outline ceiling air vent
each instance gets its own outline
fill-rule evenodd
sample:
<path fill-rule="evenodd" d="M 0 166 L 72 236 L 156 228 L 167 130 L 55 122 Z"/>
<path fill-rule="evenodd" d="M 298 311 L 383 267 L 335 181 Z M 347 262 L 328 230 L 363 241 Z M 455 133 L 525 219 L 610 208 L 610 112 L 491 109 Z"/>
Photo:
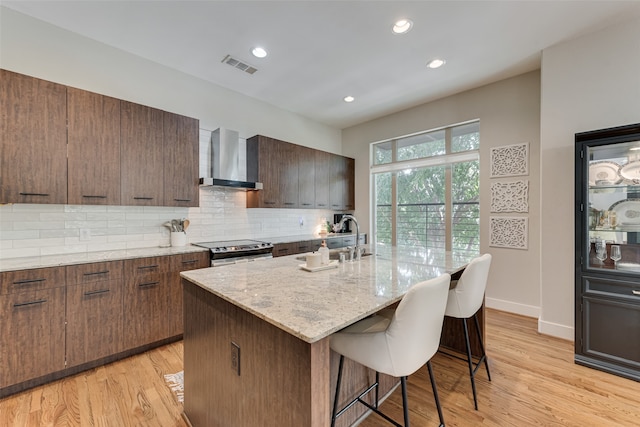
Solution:
<path fill-rule="evenodd" d="M 249 74 L 254 74 L 257 70 L 258 69 L 241 61 L 232 57 L 230 56 L 232 55 L 227 55 L 223 58 L 222 62 L 234 67 Z"/>

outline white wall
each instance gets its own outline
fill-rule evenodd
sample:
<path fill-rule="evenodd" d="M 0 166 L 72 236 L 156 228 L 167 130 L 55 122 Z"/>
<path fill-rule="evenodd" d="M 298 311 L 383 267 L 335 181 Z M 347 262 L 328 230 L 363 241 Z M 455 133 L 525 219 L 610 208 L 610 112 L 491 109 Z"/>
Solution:
<path fill-rule="evenodd" d="M 238 130 L 243 138 L 261 134 L 335 153 L 341 154 L 341 131 L 278 108 L 77 35 L 0 6 L 0 67 L 5 69 L 178 113 L 200 119 L 200 128 L 211 130 L 221 127 Z M 244 209 L 243 193 L 233 190 L 208 188 L 200 190 L 201 204 L 200 208 L 119 207 L 21 204 L 0 206 L 0 259 L 30 256 L 155 246 L 168 243 L 168 236 L 161 224 L 172 218 L 189 217 L 192 223 L 188 236 L 191 242 L 215 239 L 262 238 L 312 233 L 323 217 L 332 218 L 332 211 L 312 210 Z M 80 240 L 80 230 L 89 230 L 91 240 Z M 207 159 L 201 158 L 202 166 Z"/>
<path fill-rule="evenodd" d="M 480 120 L 481 148 L 480 152 L 481 170 L 480 182 L 481 188 L 481 252 L 494 255 L 487 292 L 487 306 L 493 307 L 535 317 L 539 315 L 539 253 L 540 249 L 539 232 L 540 193 L 539 188 L 539 143 L 540 73 L 536 71 L 455 95 L 343 130 L 344 155 L 356 158 L 356 214 L 363 228 L 370 230 L 369 205 L 369 145 L 373 142 L 476 119 Z M 529 180 L 529 244 L 527 250 L 519 250 L 488 247 L 490 192 L 488 162 L 490 147 L 529 143 L 530 157 L 529 176 L 516 178 Z"/>
<path fill-rule="evenodd" d="M 541 312 L 539 327 L 541 332 L 573 339 L 574 309 L 574 134 L 579 132 L 640 122 L 640 19 L 549 48 L 543 52 L 541 98 L 541 182 L 541 240 L 542 244 L 540 285 L 541 289 Z"/>

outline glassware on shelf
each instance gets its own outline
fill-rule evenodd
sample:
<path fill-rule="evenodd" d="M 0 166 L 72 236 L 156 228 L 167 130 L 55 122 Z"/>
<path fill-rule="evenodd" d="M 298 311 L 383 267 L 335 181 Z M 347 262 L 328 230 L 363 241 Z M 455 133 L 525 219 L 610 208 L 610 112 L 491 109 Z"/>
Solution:
<path fill-rule="evenodd" d="M 604 262 L 607 258 L 607 254 L 606 245 L 605 241 L 597 241 L 596 244 L 596 258 L 601 261 L 601 264 L 604 264 Z"/>
<path fill-rule="evenodd" d="M 618 245 L 611 245 L 611 249 L 610 258 L 614 261 L 614 265 L 615 265 L 617 269 L 617 263 L 621 258 L 621 253 L 620 246 Z"/>

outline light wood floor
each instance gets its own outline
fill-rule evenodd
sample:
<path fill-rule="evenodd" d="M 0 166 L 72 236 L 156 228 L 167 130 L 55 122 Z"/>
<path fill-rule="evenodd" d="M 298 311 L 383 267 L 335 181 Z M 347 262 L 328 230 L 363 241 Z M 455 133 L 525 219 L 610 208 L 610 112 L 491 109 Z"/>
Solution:
<path fill-rule="evenodd" d="M 537 334 L 535 320 L 488 309 L 486 331 L 492 381 L 488 382 L 484 371 L 478 372 L 479 411 L 474 411 L 468 376 L 464 362 L 441 354 L 434 356 L 433 363 L 447 426 L 640 426 L 640 383 L 573 364 L 573 343 Z M 0 400 L 0 426 L 140 426 L 187 427 L 181 417 L 181 407 L 165 384 L 163 375 L 182 370 L 182 343 L 178 342 L 137 356 L 86 372 Z M 425 368 L 410 378 L 408 384 L 412 427 L 437 426 L 438 422 L 427 372 Z M 384 410 L 401 421 L 401 396 L 398 388 L 382 406 Z M 360 427 L 388 427 L 387 422 L 372 414 Z M 222 426 L 227 427 L 255 427 L 251 426 Z"/>

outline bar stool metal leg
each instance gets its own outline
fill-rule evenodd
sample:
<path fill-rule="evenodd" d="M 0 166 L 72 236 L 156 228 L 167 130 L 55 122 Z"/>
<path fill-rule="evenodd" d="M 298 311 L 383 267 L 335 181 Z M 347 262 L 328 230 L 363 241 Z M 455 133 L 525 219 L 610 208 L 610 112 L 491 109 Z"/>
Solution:
<path fill-rule="evenodd" d="M 439 397 L 436 384 L 432 366 L 431 361 L 427 361 L 427 366 L 429 373 L 431 383 L 437 410 L 438 412 L 440 423 L 439 427 L 445 427 L 445 424 L 441 406 L 440 404 Z"/>

